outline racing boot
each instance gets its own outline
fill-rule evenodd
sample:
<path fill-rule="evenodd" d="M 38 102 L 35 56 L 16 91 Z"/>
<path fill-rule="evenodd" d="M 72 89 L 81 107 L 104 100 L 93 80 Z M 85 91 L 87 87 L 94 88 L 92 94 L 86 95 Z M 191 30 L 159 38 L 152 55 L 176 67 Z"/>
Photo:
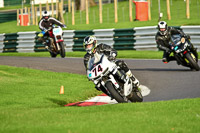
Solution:
<path fill-rule="evenodd" d="M 127 72 L 126 71 L 126 75 L 132 80 L 133 84 L 133 88 L 138 89 L 138 88 L 140 84 L 139 85 L 139 80 L 134 76 L 130 70 Z"/>
<path fill-rule="evenodd" d="M 168 63 L 167 58 L 164 58 L 162 59 L 163 63 L 167 64 Z"/>

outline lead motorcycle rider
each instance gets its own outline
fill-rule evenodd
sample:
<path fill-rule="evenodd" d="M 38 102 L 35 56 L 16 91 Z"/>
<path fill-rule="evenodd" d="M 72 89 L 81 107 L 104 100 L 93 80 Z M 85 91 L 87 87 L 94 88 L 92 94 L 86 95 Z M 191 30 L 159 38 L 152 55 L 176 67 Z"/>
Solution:
<path fill-rule="evenodd" d="M 38 40 L 43 42 L 43 43 L 47 49 L 50 47 L 50 43 L 48 39 L 49 35 L 49 31 L 52 27 L 54 24 L 55 24 L 61 27 L 66 28 L 66 25 L 65 25 L 56 19 L 52 17 L 50 17 L 50 15 L 48 11 L 44 11 L 42 14 L 42 17 L 40 21 L 39 22 L 39 27 L 42 32 L 37 36 L 39 36 Z"/>
<path fill-rule="evenodd" d="M 116 50 L 112 48 L 108 45 L 101 43 L 102 44 L 97 44 L 97 40 L 95 36 L 88 36 L 84 38 L 84 44 L 83 42 L 84 47 L 87 52 L 84 57 L 84 64 L 87 72 L 88 67 L 87 67 L 89 59 L 93 57 L 96 52 L 99 54 L 103 54 L 107 56 L 108 58 L 108 60 L 115 62 L 115 64 L 121 68 L 126 74 L 126 75 L 130 77 L 133 82 L 134 89 L 137 91 L 138 91 L 139 83 L 138 79 L 136 78 L 135 77 L 130 70 L 127 65 L 123 60 L 116 60 L 117 52 Z M 100 86 L 96 86 L 94 87 L 98 90 L 102 90 L 102 91 L 105 89 L 98 89 L 102 87 Z M 105 91 L 104 93 L 106 93 Z"/>
<path fill-rule="evenodd" d="M 160 21 L 158 24 L 158 31 L 155 37 L 155 39 L 159 49 L 165 52 L 163 54 L 163 59 L 161 60 L 165 63 L 169 63 L 168 62 L 176 59 L 175 58 L 174 56 L 170 56 L 170 54 L 172 51 L 171 47 L 170 47 L 169 43 L 171 39 L 171 35 L 180 34 L 182 38 L 183 37 L 187 39 L 190 39 L 190 36 L 185 34 L 183 31 L 176 29 L 172 27 L 168 27 L 166 22 L 164 21 Z M 190 50 L 195 56 L 197 60 L 198 63 L 198 55 L 197 51 L 194 47 L 190 41 L 188 41 L 190 46 Z"/>

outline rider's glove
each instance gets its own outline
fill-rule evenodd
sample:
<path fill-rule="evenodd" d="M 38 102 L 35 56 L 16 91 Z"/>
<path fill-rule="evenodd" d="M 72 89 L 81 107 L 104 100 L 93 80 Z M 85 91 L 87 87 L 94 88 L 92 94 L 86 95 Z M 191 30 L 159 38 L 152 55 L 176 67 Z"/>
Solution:
<path fill-rule="evenodd" d="M 63 28 L 67 28 L 67 26 L 65 25 L 63 25 Z"/>
<path fill-rule="evenodd" d="M 110 55 L 109 57 L 108 55 L 108 60 L 111 60 L 109 61 L 114 60 L 115 60 L 117 55 L 115 52 L 111 52 Z"/>
<path fill-rule="evenodd" d="M 43 31 L 46 33 L 48 31 L 45 27 Z"/>
<path fill-rule="evenodd" d="M 166 52 L 170 54 L 172 51 L 172 50 L 167 48 L 166 51 Z"/>
<path fill-rule="evenodd" d="M 51 27 L 49 27 L 48 30 L 49 31 L 53 28 Z"/>
<path fill-rule="evenodd" d="M 111 56 L 108 56 L 108 60 L 111 61 L 115 60 L 115 57 Z"/>

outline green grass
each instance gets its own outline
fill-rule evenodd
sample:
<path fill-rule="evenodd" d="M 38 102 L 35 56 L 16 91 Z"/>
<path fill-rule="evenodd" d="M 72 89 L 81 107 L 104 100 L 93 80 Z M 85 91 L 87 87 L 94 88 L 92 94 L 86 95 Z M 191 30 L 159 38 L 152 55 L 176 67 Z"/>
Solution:
<path fill-rule="evenodd" d="M 118 58 L 125 58 L 142 59 L 161 59 L 163 54 L 163 52 L 161 51 L 143 51 L 127 50 L 121 50 L 117 51 L 118 53 L 117 59 Z M 0 53 L 0 56 L 23 56 L 30 57 L 28 56 L 33 57 L 50 57 L 50 54 L 47 52 L 38 52 L 34 53 Z M 86 52 L 81 52 L 75 51 L 77 52 L 66 52 L 66 57 L 84 57 L 84 56 Z M 200 59 L 200 52 L 198 52 L 199 56 Z"/>
<path fill-rule="evenodd" d="M 107 105 L 88 107 L 64 107 L 64 105 L 70 102 L 74 102 L 86 99 L 99 93 L 94 89 L 94 85 L 87 80 L 86 76 L 66 73 L 60 73 L 36 70 L 25 68 L 20 68 L 5 66 L 0 66 L 0 98 L 1 96 L 0 105 L 0 132 L 6 133 L 11 132 L 19 133 L 24 132 L 34 133 L 36 132 L 41 133 L 45 132 L 84 133 L 121 132 L 127 133 L 129 132 L 146 133 L 144 132 L 153 133 L 157 132 L 162 133 L 170 132 L 193 133 L 200 131 L 200 98 L 154 102 Z M 59 92 L 61 84 L 65 86 L 65 94 L 60 96 Z"/>
<path fill-rule="evenodd" d="M 128 1 L 120 2 L 118 4 L 118 17 L 119 22 L 118 23 L 114 23 L 114 5 L 112 4 L 104 4 L 103 7 L 103 22 L 101 25 L 99 22 L 98 13 L 99 11 L 98 6 L 91 7 L 90 10 L 89 16 L 90 20 L 90 24 L 86 25 L 85 11 L 79 12 L 81 11 L 76 11 L 75 16 L 76 20 L 75 24 L 77 25 L 72 25 L 71 17 L 71 13 L 68 13 L 64 14 L 65 23 L 67 24 L 67 30 L 89 30 L 98 29 L 117 28 L 115 29 L 128 28 L 138 27 L 149 26 L 153 26 L 157 25 L 158 21 L 158 4 L 157 0 L 152 0 L 151 13 L 152 20 L 150 21 L 137 21 L 129 22 L 129 20 Z M 185 2 L 182 0 L 177 0 L 172 2 L 171 9 L 171 20 L 168 20 L 167 17 L 166 0 L 161 0 L 161 11 L 163 14 L 163 18 L 161 19 L 167 21 L 168 25 L 172 26 L 193 25 L 200 25 L 200 1 L 198 5 L 198 0 L 191 1 L 190 8 L 190 19 L 186 19 L 186 11 L 185 6 L 186 8 Z M 13 22 L 0 23 L 1 30 L 0 33 L 13 33 L 23 31 L 40 31 L 38 27 L 39 26 L 17 26 L 17 22 L 15 21 L 11 21 Z M 135 19 L 135 6 L 133 6 L 133 19 Z"/>

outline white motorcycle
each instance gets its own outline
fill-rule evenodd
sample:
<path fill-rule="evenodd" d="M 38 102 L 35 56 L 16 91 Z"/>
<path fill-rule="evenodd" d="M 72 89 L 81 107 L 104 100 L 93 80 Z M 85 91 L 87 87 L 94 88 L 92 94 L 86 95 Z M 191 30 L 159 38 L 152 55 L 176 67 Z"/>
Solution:
<path fill-rule="evenodd" d="M 50 47 L 49 51 L 51 55 L 51 57 L 56 57 L 58 53 L 59 55 L 60 53 L 60 55 L 63 59 L 65 56 L 65 49 L 64 45 L 63 41 L 64 43 L 63 36 L 63 32 L 61 27 L 59 26 L 55 26 L 54 24 L 50 30 L 49 29 L 50 43 Z"/>
<path fill-rule="evenodd" d="M 107 55 L 99 54 L 96 52 L 93 57 L 89 60 L 88 65 L 87 76 L 89 80 L 92 80 L 97 87 L 105 90 L 101 90 L 102 92 L 106 92 L 107 95 L 111 97 L 111 99 L 115 99 L 118 103 L 133 102 L 141 102 L 143 101 L 143 97 L 138 89 L 138 88 L 133 87 L 133 84 L 131 79 L 127 76 L 123 70 L 121 70 L 119 66 L 117 66 L 114 62 L 107 60 L 109 59 L 105 56 Z"/>

